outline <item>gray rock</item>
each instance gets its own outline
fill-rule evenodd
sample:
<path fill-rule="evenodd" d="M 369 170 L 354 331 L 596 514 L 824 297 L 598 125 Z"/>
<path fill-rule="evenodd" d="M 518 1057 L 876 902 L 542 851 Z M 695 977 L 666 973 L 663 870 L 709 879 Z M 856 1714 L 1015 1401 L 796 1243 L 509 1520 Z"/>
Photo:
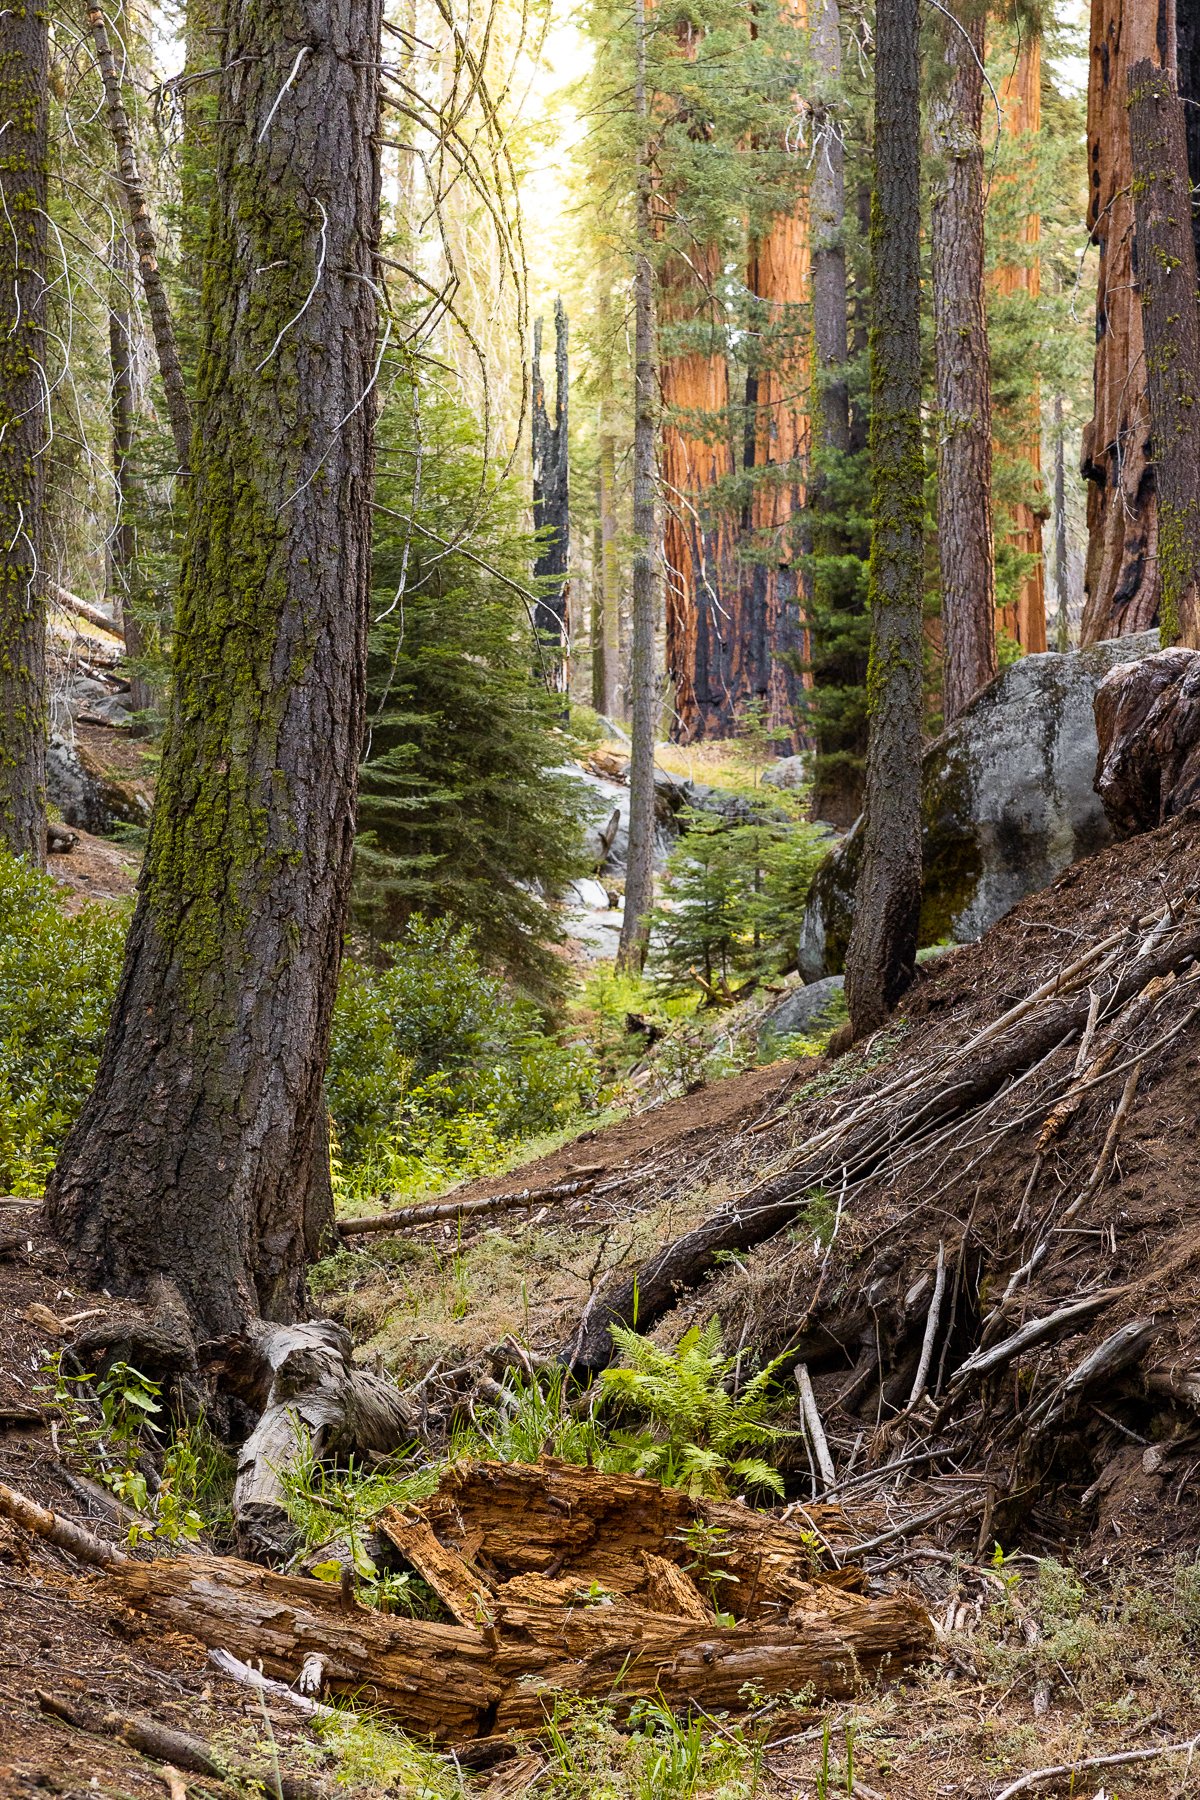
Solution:
<path fill-rule="evenodd" d="M 794 789 L 803 786 L 809 778 L 809 759 L 803 755 L 788 755 L 780 758 L 763 770 L 760 778 L 762 785 L 785 789 Z"/>
<path fill-rule="evenodd" d="M 800 986 L 788 994 L 760 1022 L 758 1037 L 759 1049 L 766 1049 L 771 1041 L 794 1035 L 813 1035 L 835 1024 L 842 1010 L 841 1001 L 844 985 L 844 976 L 834 975 Z"/>
<path fill-rule="evenodd" d="M 115 778 L 93 764 L 84 747 L 55 732 L 48 740 L 46 756 L 46 781 L 48 801 L 57 808 L 66 824 L 100 836 L 109 831 L 115 821 L 145 826 L 150 816 L 150 801 L 136 783 Z"/>
<path fill-rule="evenodd" d="M 1103 678 L 1112 667 L 1144 658 L 1158 648 L 1156 632 L 1105 642 L 1078 653 L 1028 655 L 1002 672 L 925 752 L 923 775 L 923 897 L 920 944 L 974 941 L 1026 895 L 1044 888 L 1065 868 L 1110 843 L 1112 831 L 1093 786 L 1098 748 L 1092 701 Z M 843 969 L 862 846 L 861 820 L 820 868 L 811 888 L 801 936 L 799 969 L 810 982 Z"/>

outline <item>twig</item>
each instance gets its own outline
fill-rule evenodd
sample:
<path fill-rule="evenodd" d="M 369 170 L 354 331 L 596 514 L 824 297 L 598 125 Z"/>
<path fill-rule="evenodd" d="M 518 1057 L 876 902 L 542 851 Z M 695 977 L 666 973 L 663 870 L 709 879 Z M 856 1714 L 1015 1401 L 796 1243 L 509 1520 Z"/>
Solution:
<path fill-rule="evenodd" d="M 915 1407 L 924 1393 L 939 1325 L 941 1308 L 945 1289 L 945 1250 L 944 1241 L 939 1241 L 933 1292 L 928 1312 L 920 1357 L 909 1401 L 909 1410 Z"/>
<path fill-rule="evenodd" d="M 1099 1310 L 1126 1291 L 1122 1288 L 1109 1288 L 1070 1303 L 1043 1317 L 1029 1321 L 1016 1332 L 990 1347 L 976 1352 L 964 1362 L 956 1372 L 951 1383 L 951 1393 L 956 1396 L 969 1380 L 981 1378 L 1004 1366 L 1025 1350 L 1054 1336 L 1067 1327 Z"/>
<path fill-rule="evenodd" d="M 827 1489 L 832 1487 L 836 1480 L 836 1470 L 822 1423 L 807 1365 L 803 1360 L 796 1364 L 794 1373 L 799 1393 L 802 1416 L 806 1435 L 816 1459 L 823 1485 Z"/>
<path fill-rule="evenodd" d="M 850 1549 L 849 1554 L 857 1558 L 886 1544 L 909 1536 L 926 1525 L 934 1523 L 956 1510 L 961 1511 L 964 1519 L 980 1509 L 984 1503 L 988 1489 L 983 1494 L 965 1495 L 958 1493 L 932 1507 L 912 1516 L 906 1521 Z"/>
<path fill-rule="evenodd" d="M 996 1800 L 1011 1800 L 1014 1796 L 1028 1791 L 1044 1782 L 1093 1769 L 1122 1766 L 1169 1755 L 1193 1754 L 1200 1746 L 1200 1735 L 1190 1740 L 1169 1744 L 1081 1759 L 1075 1762 L 1048 1767 L 1026 1774 L 1005 1788 L 996 1796 Z"/>

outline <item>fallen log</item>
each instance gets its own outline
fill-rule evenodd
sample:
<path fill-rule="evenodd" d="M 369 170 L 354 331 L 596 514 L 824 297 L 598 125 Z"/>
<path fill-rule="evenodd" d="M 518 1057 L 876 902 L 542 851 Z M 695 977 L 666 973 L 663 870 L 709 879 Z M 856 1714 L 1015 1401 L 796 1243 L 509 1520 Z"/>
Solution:
<path fill-rule="evenodd" d="M 431 1224 L 534 1206 L 550 1200 L 571 1197 L 590 1188 L 597 1177 L 605 1172 L 605 1164 L 578 1170 L 573 1178 L 540 1188 L 526 1188 L 471 1200 L 433 1202 L 423 1205 L 402 1207 L 384 1214 L 341 1220 L 336 1226 L 341 1237 L 402 1231 Z"/>
<path fill-rule="evenodd" d="M 611 1700 L 621 1707 L 652 1696 L 674 1707 L 738 1710 L 748 1684 L 766 1695 L 811 1688 L 820 1696 L 847 1697 L 873 1675 L 893 1673 L 929 1655 L 935 1638 L 926 1612 L 905 1594 L 872 1599 L 812 1579 L 812 1534 L 743 1508 L 696 1502 L 668 1489 L 656 1512 L 655 1484 L 551 1464 L 536 1469 L 467 1464 L 452 1470 L 423 1512 L 443 1551 L 435 1582 L 467 1570 L 486 1601 L 486 1619 L 474 1626 L 389 1617 L 356 1603 L 353 1591 L 229 1558 L 183 1556 L 149 1563 L 113 1552 L 73 1526 L 75 1552 L 104 1571 L 107 1591 L 123 1605 L 290 1683 L 318 1662 L 325 1688 L 396 1715 L 409 1728 L 448 1744 L 541 1727 L 564 1692 Z M 740 1575 L 718 1588 L 723 1609 L 741 1608 L 736 1623 L 655 1610 L 616 1585 L 623 1579 L 640 1591 L 664 1577 L 655 1555 L 675 1568 L 657 1593 L 661 1601 L 694 1568 Z M 64 1521 L 0 1486 L 0 1511 L 59 1543 Z M 529 1526 L 509 1545 L 514 1513 L 524 1499 Z M 557 1547 L 547 1536 L 557 1521 Z"/>
<path fill-rule="evenodd" d="M 595 1373 L 607 1366 L 614 1354 L 610 1326 L 635 1323 L 646 1332 L 715 1266 L 722 1254 L 752 1248 L 788 1226 L 809 1194 L 841 1182 L 853 1186 L 879 1173 L 899 1152 L 914 1153 L 920 1145 L 981 1105 L 1084 1028 L 1095 1002 L 1086 988 L 1061 998 L 1049 997 L 1030 1011 L 1010 1009 L 1014 1022 L 1001 1032 L 985 1031 L 953 1059 L 922 1080 L 903 1085 L 888 1084 L 889 1105 L 857 1105 L 842 1125 L 821 1131 L 784 1172 L 768 1179 L 653 1255 L 629 1275 L 592 1295 L 573 1337 L 561 1350 L 562 1361 L 576 1373 Z M 1157 978 L 1200 956 L 1200 918 L 1193 909 L 1163 932 L 1153 932 L 1101 990 L 1102 1009 L 1111 1014 Z"/>

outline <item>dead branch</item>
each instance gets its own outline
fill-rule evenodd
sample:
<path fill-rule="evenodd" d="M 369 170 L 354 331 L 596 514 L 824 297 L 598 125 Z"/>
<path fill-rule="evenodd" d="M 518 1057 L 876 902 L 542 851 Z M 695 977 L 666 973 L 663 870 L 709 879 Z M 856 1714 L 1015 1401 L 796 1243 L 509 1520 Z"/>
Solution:
<path fill-rule="evenodd" d="M 1043 1783 L 1089 1770 L 1125 1766 L 1170 1755 L 1194 1755 L 1200 1745 L 1200 1735 L 1190 1740 L 1168 1744 L 1080 1759 L 1074 1762 L 1047 1767 L 1023 1776 L 1003 1789 L 995 1800 L 1013 1800 L 1014 1796 L 1027 1792 Z"/>
<path fill-rule="evenodd" d="M 451 1200 L 401 1208 L 385 1214 L 339 1221 L 338 1232 L 342 1237 L 389 1232 L 399 1232 L 435 1223 L 533 1206 L 549 1200 L 571 1197 L 590 1188 L 597 1177 L 605 1172 L 606 1166 L 601 1164 L 580 1169 L 574 1178 L 540 1188 L 530 1188 L 469 1200 Z"/>
<path fill-rule="evenodd" d="M 795 1372 L 805 1432 L 814 1454 L 824 1488 L 829 1491 L 836 1483 L 836 1470 L 822 1423 L 807 1365 L 802 1361 L 796 1365 Z"/>
<path fill-rule="evenodd" d="M 658 1252 L 627 1277 L 592 1296 L 562 1357 L 573 1370 L 596 1372 L 612 1359 L 611 1324 L 632 1322 L 635 1306 L 639 1330 L 648 1329 L 711 1270 L 723 1252 L 750 1249 L 789 1225 L 809 1192 L 830 1188 L 845 1169 L 851 1188 L 894 1165 L 899 1152 L 913 1157 L 933 1138 L 992 1100 L 1006 1087 L 1084 1028 L 1094 1006 L 1092 992 L 1085 990 L 1009 1009 L 1007 1029 L 989 1028 L 932 1074 L 865 1095 L 843 1118 L 813 1137 L 785 1170 L 767 1179 Z M 1195 960 L 1200 951 L 1200 915 L 1193 909 L 1172 928 L 1169 911 L 1132 958 L 1112 972 L 1102 992 L 1102 1006 L 1111 1016 L 1156 979 Z M 1091 966 L 1092 958 L 1081 958 L 1075 967 Z M 893 1095 L 887 1107 L 879 1103 L 888 1091 Z"/>
<path fill-rule="evenodd" d="M 147 1717 L 111 1711 L 100 1715 L 68 1703 L 59 1696 L 38 1690 L 36 1697 L 41 1711 L 91 1735 L 115 1738 L 140 1754 L 176 1770 L 212 1777 L 223 1783 L 238 1775 L 247 1775 L 216 1755 L 203 1740 Z M 280 1800 L 325 1800 L 326 1790 L 321 1784 L 279 1771 L 276 1791 Z"/>
<path fill-rule="evenodd" d="M 100 1539 L 83 1527 L 41 1506 L 26 1496 L 4 1484 L 0 1484 L 0 1513 L 33 1534 L 53 1543 L 87 1565 L 103 1569 L 117 1569 L 129 1560 L 124 1553 Z"/>

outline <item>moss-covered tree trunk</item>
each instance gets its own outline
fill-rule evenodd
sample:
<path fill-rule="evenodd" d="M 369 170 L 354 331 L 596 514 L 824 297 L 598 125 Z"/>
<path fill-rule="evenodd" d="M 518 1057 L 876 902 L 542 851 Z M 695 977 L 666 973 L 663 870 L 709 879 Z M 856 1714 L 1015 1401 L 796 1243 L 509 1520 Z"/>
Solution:
<path fill-rule="evenodd" d="M 984 304 L 984 178 L 982 136 L 984 14 L 973 0 L 959 0 L 951 16 L 936 16 L 945 68 L 934 72 L 940 84 L 930 103 L 931 137 L 935 160 L 931 232 L 938 416 L 938 540 L 942 597 L 944 716 L 950 722 L 997 672 L 995 637 L 995 578 L 992 527 L 992 461 L 988 340 Z"/>
<path fill-rule="evenodd" d="M 46 279 L 46 213 L 48 53 L 46 12 L 39 6 L 13 4 L 0 13 L 0 298 L 0 845 L 40 865 L 45 851 L 45 641 L 43 515 L 48 424 L 43 368 Z"/>
<path fill-rule="evenodd" d="M 328 1194 L 322 1085 L 347 902 L 364 710 L 376 321 L 373 257 L 378 203 L 377 118 L 380 0 L 266 2 L 227 8 L 215 197 L 206 251 L 191 500 L 175 638 L 174 691 L 154 819 L 121 981 L 95 1089 L 65 1147 L 48 1191 L 49 1215 L 81 1280 L 134 1294 L 162 1275 L 177 1285 L 206 1334 L 227 1333 L 255 1314 L 285 1320 L 303 1309 L 305 1263 L 319 1223 L 313 1201 Z"/>
<path fill-rule="evenodd" d="M 870 601 L 872 632 L 868 687 L 870 723 L 864 818 L 865 849 L 846 960 L 846 991 L 855 1036 L 875 1028 L 905 988 L 914 968 L 921 895 L 920 777 L 921 771 L 923 543 L 923 460 L 921 426 L 920 273 L 920 111 L 917 0 L 878 0 L 877 23 L 872 270 L 871 384 L 872 538 Z"/>
<path fill-rule="evenodd" d="M 134 322 L 132 291 L 134 267 L 130 244 L 122 225 L 116 225 L 111 251 L 112 293 L 108 317 L 111 377 L 112 462 L 115 518 L 109 538 L 110 589 L 130 664 L 131 699 L 135 711 L 146 711 L 153 703 L 153 693 L 137 665 L 144 652 L 143 636 L 134 603 L 138 584 L 136 527 L 134 521 L 132 465 L 135 429 L 134 380 Z"/>
<path fill-rule="evenodd" d="M 1161 636 L 1164 646 L 1178 642 L 1200 649 L 1200 323 L 1184 110 L 1171 72 L 1143 59 L 1129 73 L 1129 125 L 1138 254 L 1137 275 L 1142 309 L 1153 463 L 1158 495 L 1158 555 Z"/>

